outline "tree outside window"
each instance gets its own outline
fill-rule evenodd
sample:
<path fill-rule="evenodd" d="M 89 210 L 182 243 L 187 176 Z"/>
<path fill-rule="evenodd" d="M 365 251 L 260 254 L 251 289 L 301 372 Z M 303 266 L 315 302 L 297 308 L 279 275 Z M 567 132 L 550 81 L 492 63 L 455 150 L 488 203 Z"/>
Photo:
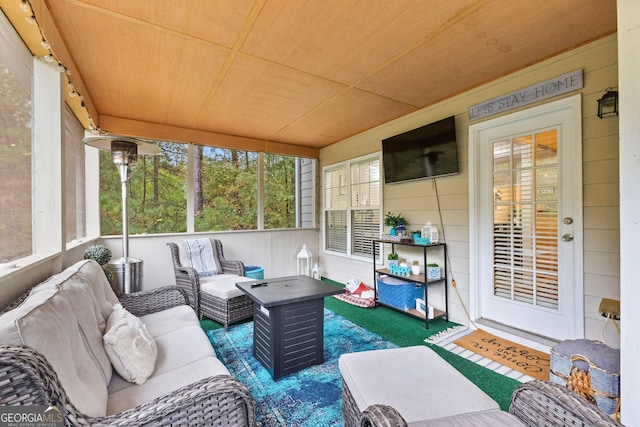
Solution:
<path fill-rule="evenodd" d="M 186 144 L 150 141 L 161 148 L 161 156 L 139 156 L 137 164 L 132 170 L 129 186 L 129 230 L 131 234 L 187 232 L 187 191 L 192 191 L 194 196 L 194 232 L 258 229 L 258 181 L 264 179 L 264 229 L 313 227 L 313 162 L 309 159 L 271 154 L 260 155 L 256 152 L 194 145 L 193 158 L 188 160 Z M 100 152 L 101 184 L 101 235 L 120 234 L 122 229 L 121 185 L 118 170 L 113 164 L 109 152 Z M 193 183 L 187 183 L 187 166 L 189 161 L 193 162 Z M 258 160 L 264 158 L 263 179 L 259 175 Z"/>

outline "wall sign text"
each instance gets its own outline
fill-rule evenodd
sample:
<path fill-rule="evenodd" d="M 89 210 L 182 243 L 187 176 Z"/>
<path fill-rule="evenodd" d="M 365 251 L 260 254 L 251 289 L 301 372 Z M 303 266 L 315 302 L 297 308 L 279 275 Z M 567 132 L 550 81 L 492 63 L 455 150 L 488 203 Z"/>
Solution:
<path fill-rule="evenodd" d="M 499 97 L 474 105 L 469 108 L 469 119 L 471 121 L 500 113 L 526 105 L 562 94 L 583 88 L 583 70 L 581 69 L 563 75 Z"/>

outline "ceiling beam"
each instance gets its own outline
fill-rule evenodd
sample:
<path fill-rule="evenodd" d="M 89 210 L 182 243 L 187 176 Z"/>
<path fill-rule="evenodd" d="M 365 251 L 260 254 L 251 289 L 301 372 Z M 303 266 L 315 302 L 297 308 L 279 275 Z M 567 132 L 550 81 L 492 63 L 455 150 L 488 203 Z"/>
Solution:
<path fill-rule="evenodd" d="M 190 143 L 221 148 L 235 149 L 284 155 L 308 158 L 319 158 L 319 152 L 318 148 L 307 147 L 290 144 L 212 132 L 184 128 L 104 115 L 100 115 L 101 130 L 110 133 L 125 136 L 184 143 Z"/>

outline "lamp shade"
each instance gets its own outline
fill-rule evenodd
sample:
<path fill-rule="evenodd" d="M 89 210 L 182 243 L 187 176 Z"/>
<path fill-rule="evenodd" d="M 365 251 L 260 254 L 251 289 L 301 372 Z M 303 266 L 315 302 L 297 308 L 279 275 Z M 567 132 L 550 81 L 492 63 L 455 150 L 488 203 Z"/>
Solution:
<path fill-rule="evenodd" d="M 112 151 L 112 142 L 116 141 L 125 142 L 136 144 L 137 148 L 137 155 L 156 155 L 160 154 L 160 148 L 144 141 L 138 139 L 111 135 L 102 135 L 104 136 L 87 137 L 82 140 L 87 145 L 107 151 Z"/>

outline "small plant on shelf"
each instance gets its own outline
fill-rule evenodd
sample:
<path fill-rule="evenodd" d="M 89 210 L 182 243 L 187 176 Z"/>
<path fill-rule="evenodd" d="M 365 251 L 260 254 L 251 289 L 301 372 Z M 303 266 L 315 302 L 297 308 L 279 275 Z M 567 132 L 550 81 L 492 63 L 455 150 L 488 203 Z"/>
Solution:
<path fill-rule="evenodd" d="M 404 227 L 407 223 L 406 219 L 400 214 L 394 214 L 388 211 L 384 219 L 384 224 L 390 227 L 390 236 L 397 236 L 397 228 L 401 223 Z"/>
<path fill-rule="evenodd" d="M 427 266 L 427 278 L 430 279 L 440 279 L 440 268 L 438 264 L 436 263 L 428 263 Z"/>
<path fill-rule="evenodd" d="M 395 228 L 401 223 L 406 225 L 407 223 L 406 219 L 401 215 L 403 214 L 394 214 L 391 212 L 387 212 L 386 216 L 385 214 L 384 224 L 391 227 Z"/>
<path fill-rule="evenodd" d="M 390 252 L 387 257 L 388 260 L 389 270 L 391 270 L 392 266 L 397 266 L 399 257 L 398 253 L 394 252 Z"/>
<path fill-rule="evenodd" d="M 420 267 L 419 262 L 418 260 L 414 260 L 412 263 L 412 267 L 411 268 L 412 274 L 417 275 L 421 274 L 420 273 Z"/>

